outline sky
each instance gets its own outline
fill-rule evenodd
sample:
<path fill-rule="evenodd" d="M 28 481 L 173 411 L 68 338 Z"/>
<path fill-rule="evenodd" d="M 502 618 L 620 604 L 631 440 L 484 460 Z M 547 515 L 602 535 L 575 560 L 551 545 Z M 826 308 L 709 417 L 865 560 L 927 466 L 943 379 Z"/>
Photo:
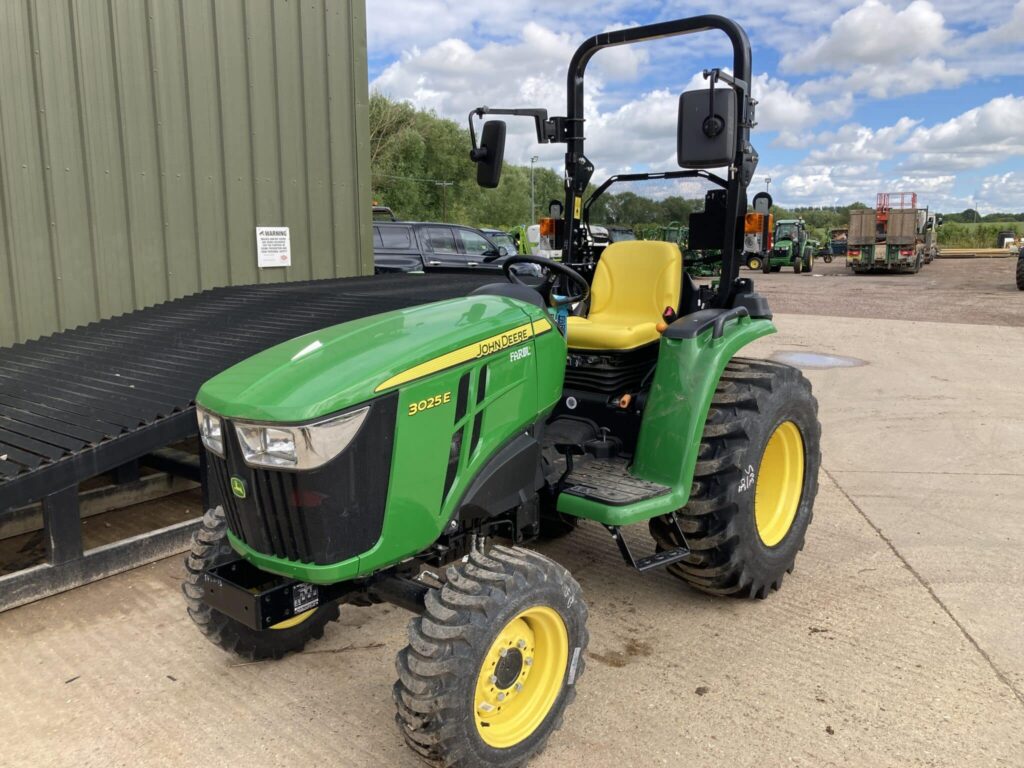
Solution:
<path fill-rule="evenodd" d="M 1024 211 L 1024 0 L 911 0 L 763 0 L 756 2 L 577 0 L 542 3 L 513 0 L 468 3 L 455 0 L 367 0 L 370 88 L 464 124 L 473 107 L 546 107 L 552 115 L 565 113 L 565 74 L 573 50 L 587 37 L 603 31 L 708 13 L 730 16 L 744 27 L 752 43 L 757 122 L 751 139 L 761 158 L 750 190 L 770 189 L 777 205 L 844 205 L 858 200 L 871 206 L 878 191 L 915 191 L 932 210 Z M 678 94 L 705 87 L 702 69 L 731 66 L 732 52 L 723 34 L 712 32 L 603 50 L 589 64 L 586 81 L 586 155 L 596 165 L 595 182 L 615 172 L 675 170 L 675 126 Z M 537 145 L 531 120 L 509 117 L 506 161 L 562 169 L 564 145 Z M 654 197 L 698 194 L 692 181 L 633 186 L 634 191 Z"/>

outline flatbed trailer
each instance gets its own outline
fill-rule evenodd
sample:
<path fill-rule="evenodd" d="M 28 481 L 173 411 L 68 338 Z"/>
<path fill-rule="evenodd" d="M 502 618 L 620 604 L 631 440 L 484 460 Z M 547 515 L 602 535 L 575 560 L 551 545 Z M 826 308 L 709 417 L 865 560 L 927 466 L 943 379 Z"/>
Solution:
<path fill-rule="evenodd" d="M 360 317 L 464 295 L 495 276 L 394 274 L 371 277 L 217 288 L 0 350 L 0 524 L 26 506 L 41 501 L 47 562 L 0 576 L 0 611 L 183 551 L 199 520 L 174 525 L 90 550 L 83 549 L 79 504 L 79 484 L 110 471 L 136 477 L 140 462 L 197 481 L 203 470 L 198 461 L 179 461 L 165 448 L 197 435 L 193 398 L 203 382 L 241 360 L 288 339 Z"/>

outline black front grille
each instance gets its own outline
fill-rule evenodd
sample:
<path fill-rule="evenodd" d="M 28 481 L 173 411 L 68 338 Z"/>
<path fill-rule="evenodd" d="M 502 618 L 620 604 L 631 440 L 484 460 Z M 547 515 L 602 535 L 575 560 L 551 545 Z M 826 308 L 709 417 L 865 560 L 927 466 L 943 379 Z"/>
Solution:
<path fill-rule="evenodd" d="M 365 552 L 379 539 L 383 523 L 392 455 L 397 399 L 397 392 L 374 401 L 358 434 L 339 456 L 314 471 L 291 471 L 251 468 L 244 463 L 232 423 L 225 421 L 225 459 L 208 453 L 208 481 L 212 498 L 224 508 L 229 530 L 246 544 L 258 552 L 295 561 L 320 565 L 335 563 Z M 232 477 L 242 481 L 245 491 L 244 499 L 232 491 Z"/>

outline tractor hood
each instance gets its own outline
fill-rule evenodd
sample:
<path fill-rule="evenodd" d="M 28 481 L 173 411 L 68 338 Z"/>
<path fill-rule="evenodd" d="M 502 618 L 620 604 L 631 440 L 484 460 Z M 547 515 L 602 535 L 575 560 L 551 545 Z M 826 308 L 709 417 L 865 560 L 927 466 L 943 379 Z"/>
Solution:
<path fill-rule="evenodd" d="M 543 320 L 543 310 L 508 298 L 493 296 L 469 296 L 376 315 L 330 327 L 284 342 L 232 366 L 203 384 L 195 400 L 201 406 L 228 418 L 289 423 L 307 422 L 371 399 L 410 380 L 421 378 L 446 367 L 444 356 L 473 355 L 475 343 L 519 343 L 500 338 L 504 331 L 533 335 L 532 320 Z"/>

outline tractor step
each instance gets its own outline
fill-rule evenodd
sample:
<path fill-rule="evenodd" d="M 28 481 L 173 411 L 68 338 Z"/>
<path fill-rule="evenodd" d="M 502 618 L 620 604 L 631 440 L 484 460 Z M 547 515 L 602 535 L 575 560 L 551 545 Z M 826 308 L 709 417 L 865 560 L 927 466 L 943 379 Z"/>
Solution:
<path fill-rule="evenodd" d="M 629 473 L 626 458 L 596 458 L 588 455 L 575 458 L 571 471 L 564 480 L 562 493 L 588 499 L 612 506 L 623 506 L 670 493 L 669 487 L 638 478 Z"/>
<path fill-rule="evenodd" d="M 649 556 L 637 558 L 633 555 L 619 527 L 609 525 L 605 526 L 612 536 L 619 548 L 621 554 L 626 563 L 641 573 L 655 568 L 666 567 L 682 560 L 689 556 L 691 551 L 686 544 L 685 537 L 674 514 L 669 516 L 671 520 L 671 525 L 682 545 L 670 549 L 658 551 Z"/>

